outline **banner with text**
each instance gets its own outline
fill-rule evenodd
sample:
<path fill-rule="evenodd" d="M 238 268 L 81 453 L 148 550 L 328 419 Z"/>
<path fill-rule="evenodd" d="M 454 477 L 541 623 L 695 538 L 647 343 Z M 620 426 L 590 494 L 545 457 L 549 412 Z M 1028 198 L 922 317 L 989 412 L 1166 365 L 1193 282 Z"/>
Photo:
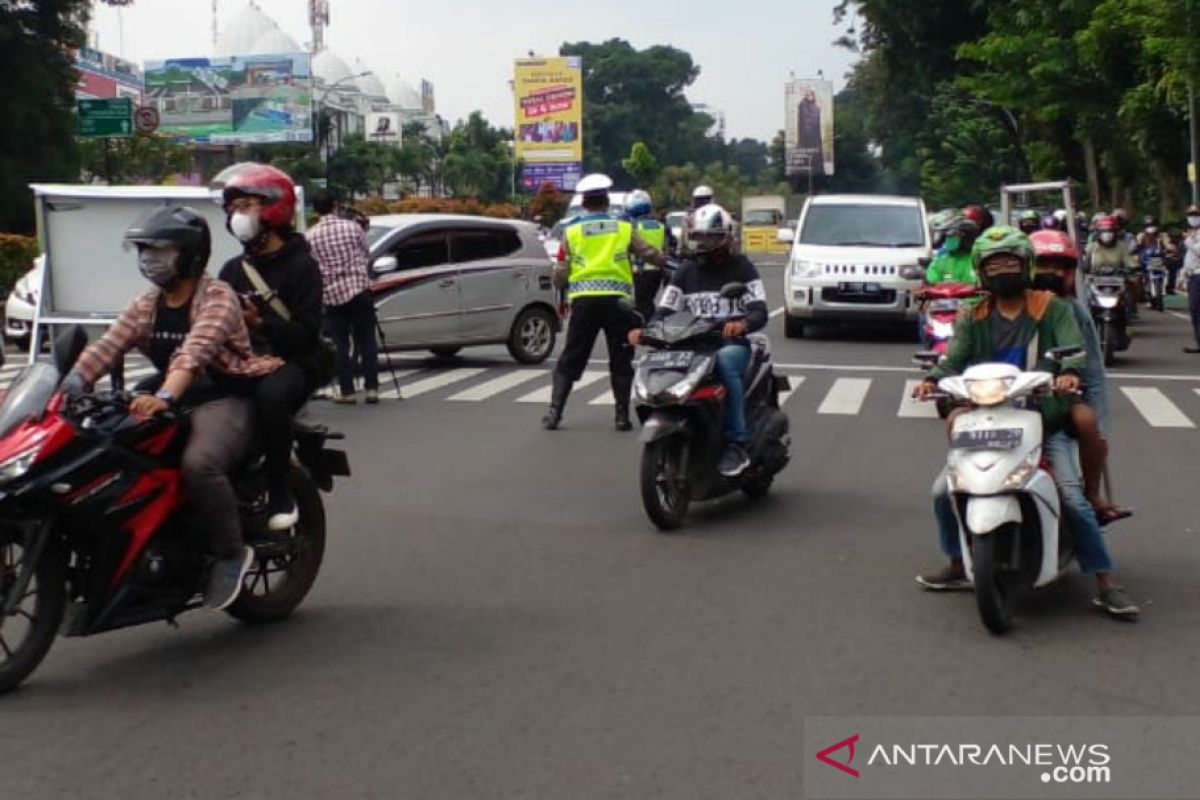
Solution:
<path fill-rule="evenodd" d="M 785 85 L 785 129 L 786 169 L 787 175 L 818 176 L 834 174 L 834 108 L 832 83 L 824 80 L 795 80 Z"/>
<path fill-rule="evenodd" d="M 514 148 L 516 157 L 525 163 L 523 185 L 527 191 L 536 191 L 543 182 L 550 182 L 562 190 L 572 190 L 580 177 L 583 151 L 582 144 L 582 60 L 578 57 L 517 59 L 514 66 L 514 95 L 515 99 Z"/>

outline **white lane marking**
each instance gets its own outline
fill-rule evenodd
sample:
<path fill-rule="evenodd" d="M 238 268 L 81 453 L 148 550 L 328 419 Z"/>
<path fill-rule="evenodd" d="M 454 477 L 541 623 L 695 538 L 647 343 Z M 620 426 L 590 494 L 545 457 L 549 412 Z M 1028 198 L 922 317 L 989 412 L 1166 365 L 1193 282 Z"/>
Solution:
<path fill-rule="evenodd" d="M 395 372 L 395 377 L 389 372 L 380 372 L 380 379 L 381 388 L 379 394 L 380 398 L 385 399 L 396 399 L 399 395 L 395 386 L 395 382 L 416 374 L 423 371 L 414 369 L 412 370 L 400 370 Z M 383 388 L 383 387 L 390 384 L 390 388 Z M 406 392 L 401 396 L 407 396 Z"/>
<path fill-rule="evenodd" d="M 872 382 L 872 379 L 850 378 L 840 378 L 836 380 L 818 409 L 818 414 L 833 415 L 858 415 Z"/>
<path fill-rule="evenodd" d="M 910 379 L 905 382 L 903 393 L 897 416 L 903 418 L 938 418 L 937 406 L 934 402 L 914 400 L 911 395 L 915 387 L 922 382 L 917 379 Z"/>
<path fill-rule="evenodd" d="M 775 318 L 781 315 L 785 312 L 786 308 L 782 306 L 770 312 L 769 318 Z"/>
<path fill-rule="evenodd" d="M 413 398 L 477 376 L 487 371 L 482 368 L 463 368 L 438 373 L 403 387 L 403 394 L 405 398 Z"/>
<path fill-rule="evenodd" d="M 538 389 L 517 399 L 517 402 L 526 403 L 536 403 L 547 404 L 551 401 L 552 384 Z M 608 373 L 604 371 L 585 371 L 582 377 L 574 385 L 574 391 L 584 388 L 604 378 Z"/>
<path fill-rule="evenodd" d="M 1191 316 L 1180 312 L 1172 311 L 1167 312 L 1172 316 L 1173 316 L 1188 322 L 1191 322 Z"/>
<path fill-rule="evenodd" d="M 805 376 L 787 376 L 792 388 L 789 390 L 781 391 L 778 396 L 778 402 L 780 409 L 784 406 L 790 398 L 799 388 L 806 379 Z"/>
<path fill-rule="evenodd" d="M 1195 428 L 1194 424 L 1161 390 L 1151 387 L 1136 387 L 1122 386 L 1121 390 L 1150 425 L 1157 428 Z"/>
<path fill-rule="evenodd" d="M 588 404 L 594 406 L 615 406 L 615 398 L 612 392 L 611 388 L 605 390 L 602 394 L 589 402 Z"/>
<path fill-rule="evenodd" d="M 458 393 L 447 399 L 454 401 L 479 402 L 509 390 L 521 384 L 543 376 L 546 373 L 542 370 L 518 370 L 503 375 Z"/>

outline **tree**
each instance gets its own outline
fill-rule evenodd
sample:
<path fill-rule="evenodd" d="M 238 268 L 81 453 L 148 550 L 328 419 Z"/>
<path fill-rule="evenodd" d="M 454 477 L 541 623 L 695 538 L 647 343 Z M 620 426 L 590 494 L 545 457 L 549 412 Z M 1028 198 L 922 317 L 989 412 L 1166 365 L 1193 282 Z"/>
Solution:
<path fill-rule="evenodd" d="M 397 148 L 378 142 L 367 142 L 360 133 L 348 136 L 340 149 L 330 157 L 328 165 L 330 187 L 339 194 L 352 199 L 359 195 L 373 193 L 382 194 L 383 186 L 393 179 L 396 173 L 395 164 Z"/>
<path fill-rule="evenodd" d="M 527 215 L 531 218 L 540 216 L 545 224 L 549 225 L 562 218 L 568 203 L 568 198 L 558 191 L 554 184 L 546 182 L 542 184 L 534 198 L 530 202 Z"/>
<path fill-rule="evenodd" d="M 638 141 L 632 147 L 628 158 L 622 160 L 622 165 L 626 173 L 631 176 L 639 186 L 650 185 L 659 170 L 658 162 L 654 155 L 644 142 Z"/>
<path fill-rule="evenodd" d="M 190 148 L 169 136 L 140 133 L 128 138 L 112 140 L 84 139 L 79 145 L 84 180 L 103 179 L 111 183 L 161 183 L 171 175 L 192 172 L 193 160 Z"/>
<path fill-rule="evenodd" d="M 34 225 L 33 206 L 28 184 L 33 181 L 74 181 L 78 175 L 79 155 L 75 139 L 74 90 L 77 81 L 72 52 L 86 43 L 85 28 L 90 7 L 90 0 L 27 0 L 0 3 L 0 72 L 9 77 L 0 83 L 0 107 L 5 110 L 4 126 L 0 126 L 0 230 L 31 231 Z"/>

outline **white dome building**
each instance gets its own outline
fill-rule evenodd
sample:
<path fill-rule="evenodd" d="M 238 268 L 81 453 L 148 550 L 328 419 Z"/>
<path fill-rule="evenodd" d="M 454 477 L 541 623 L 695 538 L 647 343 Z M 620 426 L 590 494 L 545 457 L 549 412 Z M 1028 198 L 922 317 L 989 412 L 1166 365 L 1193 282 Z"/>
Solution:
<path fill-rule="evenodd" d="M 337 85 L 337 90 L 343 92 L 360 91 L 360 87 L 354 77 L 355 73 L 343 59 L 331 51 L 325 49 L 312 58 L 312 72 L 317 81 L 327 87 Z"/>
<path fill-rule="evenodd" d="M 386 96 L 392 104 L 406 111 L 419 111 L 423 109 L 423 105 L 421 95 L 413 86 L 403 79 L 401 75 L 395 74 L 389 85 Z"/>
<path fill-rule="evenodd" d="M 382 100 L 386 101 L 389 98 L 385 91 L 382 83 L 376 75 L 373 73 L 365 75 L 359 79 L 359 85 L 364 95 L 373 99 Z M 360 63 L 358 73 L 366 72 L 367 71 Z"/>
<path fill-rule="evenodd" d="M 303 48 L 253 3 L 247 3 L 245 7 L 226 23 L 218 34 L 215 55 L 225 57 L 239 55 L 303 52 Z"/>

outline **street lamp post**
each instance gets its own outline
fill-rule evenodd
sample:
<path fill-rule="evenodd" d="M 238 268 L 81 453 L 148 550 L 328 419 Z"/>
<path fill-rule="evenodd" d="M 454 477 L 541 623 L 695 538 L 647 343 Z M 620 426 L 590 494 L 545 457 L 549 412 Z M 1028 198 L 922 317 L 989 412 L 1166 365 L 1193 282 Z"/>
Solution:
<path fill-rule="evenodd" d="M 317 102 L 318 123 L 318 140 L 320 135 L 320 115 L 325 106 L 325 100 L 333 90 L 343 83 L 372 75 L 373 73 L 369 70 L 358 74 L 346 76 L 325 87 Z M 324 177 L 328 189 L 329 171 L 329 164 L 332 154 L 331 137 L 326 135 L 324 151 Z"/>

